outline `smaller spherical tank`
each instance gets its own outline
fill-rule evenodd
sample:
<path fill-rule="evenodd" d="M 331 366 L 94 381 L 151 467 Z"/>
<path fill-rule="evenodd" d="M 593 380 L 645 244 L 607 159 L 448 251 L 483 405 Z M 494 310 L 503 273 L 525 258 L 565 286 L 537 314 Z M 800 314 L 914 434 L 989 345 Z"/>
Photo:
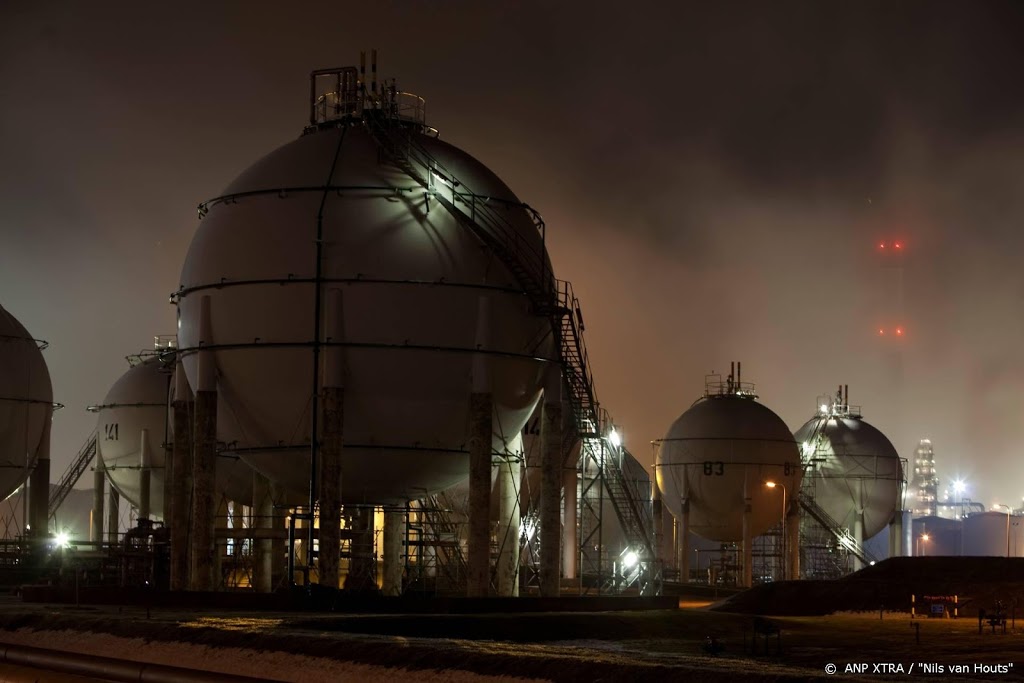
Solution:
<path fill-rule="evenodd" d="M 102 404 L 97 407 L 97 444 L 100 461 L 112 486 L 134 507 L 140 504 L 140 475 L 142 466 L 143 432 L 147 432 L 145 443 L 150 459 L 147 465 L 150 469 L 150 506 L 154 517 L 163 518 L 164 443 L 168 437 L 167 406 L 171 365 L 167 365 L 154 356 L 131 367 L 109 390 Z"/>
<path fill-rule="evenodd" d="M 49 372 L 38 343 L 15 317 L 0 307 L 0 499 L 6 498 L 24 482 L 39 455 L 49 458 L 48 437 L 53 409 L 53 394 Z"/>
<path fill-rule="evenodd" d="M 97 407 L 97 444 L 101 462 L 113 487 L 134 507 L 140 504 L 140 470 L 142 463 L 143 431 L 145 430 L 149 456 L 150 478 L 150 504 L 153 517 L 162 519 L 165 458 L 164 444 L 170 444 L 173 436 L 168 409 L 168 396 L 172 389 L 174 354 L 143 356 L 112 386 L 102 404 Z M 252 471 L 237 458 L 218 457 L 216 487 L 218 492 L 232 500 L 248 504 L 252 494 Z"/>
<path fill-rule="evenodd" d="M 675 421 L 660 444 L 656 465 L 656 478 L 663 495 L 664 504 L 677 518 L 681 518 L 684 499 L 689 502 L 690 530 L 707 539 L 724 542 L 740 541 L 743 537 L 743 519 L 746 504 L 750 506 L 749 531 L 752 536 L 759 535 L 781 521 L 783 516 L 783 487 L 788 496 L 796 495 L 800 481 L 799 451 L 791 433 L 783 420 L 749 394 L 724 392 L 707 394 Z M 773 489 L 765 484 L 769 481 L 778 484 Z"/>
<path fill-rule="evenodd" d="M 899 493 L 903 472 L 897 451 L 884 434 L 857 415 L 828 412 L 814 417 L 797 431 L 795 437 L 800 444 L 807 470 L 805 475 L 813 477 L 813 500 L 843 527 L 853 530 L 859 513 L 863 513 L 863 539 L 871 538 L 888 524 L 899 503 Z"/>

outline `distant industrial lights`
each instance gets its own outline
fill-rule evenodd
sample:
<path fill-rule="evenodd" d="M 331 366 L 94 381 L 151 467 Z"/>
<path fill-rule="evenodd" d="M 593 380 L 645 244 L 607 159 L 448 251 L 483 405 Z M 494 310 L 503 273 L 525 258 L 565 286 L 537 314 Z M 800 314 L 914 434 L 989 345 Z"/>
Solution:
<path fill-rule="evenodd" d="M 958 479 L 953 482 L 953 486 L 954 492 L 958 495 L 963 494 L 966 489 L 966 483 L 963 481 Z"/>
<path fill-rule="evenodd" d="M 904 241 L 895 240 L 889 242 L 883 241 L 879 242 L 878 246 L 879 250 L 883 250 L 883 251 L 888 249 L 897 251 L 901 251 L 904 247 Z"/>

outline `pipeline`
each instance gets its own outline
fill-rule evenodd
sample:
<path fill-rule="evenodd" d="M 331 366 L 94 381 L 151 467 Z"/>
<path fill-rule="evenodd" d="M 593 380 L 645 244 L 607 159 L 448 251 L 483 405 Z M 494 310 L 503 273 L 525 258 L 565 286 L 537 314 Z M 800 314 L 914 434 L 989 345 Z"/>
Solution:
<path fill-rule="evenodd" d="M 256 678 L 141 662 L 25 646 L 0 644 L 0 663 L 91 677 L 113 682 L 162 683 L 265 683 L 268 679 Z"/>

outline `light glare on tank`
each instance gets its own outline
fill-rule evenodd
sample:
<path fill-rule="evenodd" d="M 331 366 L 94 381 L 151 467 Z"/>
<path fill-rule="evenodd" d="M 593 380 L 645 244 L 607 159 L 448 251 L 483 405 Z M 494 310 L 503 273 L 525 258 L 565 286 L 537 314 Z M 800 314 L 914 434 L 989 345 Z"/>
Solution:
<path fill-rule="evenodd" d="M 61 532 L 56 535 L 55 539 L 55 543 L 57 547 L 64 548 L 68 547 L 69 541 L 69 537 L 67 533 Z"/>
<path fill-rule="evenodd" d="M 623 567 L 626 569 L 630 569 L 636 565 L 639 559 L 637 553 L 633 551 L 628 551 L 623 559 Z"/>
<path fill-rule="evenodd" d="M 820 406 L 820 411 L 823 415 L 828 413 L 828 407 L 825 403 Z"/>
<path fill-rule="evenodd" d="M 609 435 L 609 439 L 612 445 L 617 448 L 621 445 L 621 438 L 616 429 L 612 428 Z"/>

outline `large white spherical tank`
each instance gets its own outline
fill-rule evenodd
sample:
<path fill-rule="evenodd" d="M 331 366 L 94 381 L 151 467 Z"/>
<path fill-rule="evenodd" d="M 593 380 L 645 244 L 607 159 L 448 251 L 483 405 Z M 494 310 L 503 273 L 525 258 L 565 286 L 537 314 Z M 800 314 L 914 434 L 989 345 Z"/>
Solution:
<path fill-rule="evenodd" d="M 710 540 L 729 542 L 742 540 L 745 499 L 750 499 L 750 535 L 759 535 L 783 519 L 782 487 L 768 488 L 764 482 L 771 481 L 784 485 L 788 496 L 796 494 L 800 482 L 799 450 L 785 422 L 769 409 L 752 398 L 727 394 L 702 398 L 674 422 L 661 443 L 656 461 L 656 478 L 663 495 L 663 503 L 677 518 L 681 518 L 683 497 L 689 499 L 690 531 Z"/>
<path fill-rule="evenodd" d="M 1009 516 L 1004 512 L 989 511 L 989 512 L 973 514 L 963 520 L 963 554 L 970 556 L 1006 557 L 1008 550 L 1011 557 L 1020 557 L 1024 552 L 1024 528 L 1021 524 L 1022 516 Z"/>
<path fill-rule="evenodd" d="M 877 429 L 860 418 L 835 416 L 820 416 L 812 419 L 797 431 L 795 437 L 800 444 L 809 467 L 805 475 L 813 477 L 813 500 L 843 527 L 854 530 L 858 511 L 863 510 L 863 539 L 871 538 L 889 523 L 898 504 L 902 469 L 898 453 L 888 438 Z"/>
<path fill-rule="evenodd" d="M 26 480 L 38 456 L 47 443 L 53 409 L 53 393 L 49 373 L 39 345 L 17 319 L 0 306 L 0 499 L 6 498 Z M 49 452 L 41 454 L 49 458 Z"/>
<path fill-rule="evenodd" d="M 131 367 L 109 390 L 102 405 L 98 406 L 97 441 L 101 460 L 112 486 L 134 507 L 140 504 L 140 473 L 143 429 L 147 431 L 148 447 L 150 455 L 150 504 L 153 517 L 162 519 L 165 456 L 164 445 L 173 439 L 167 407 L 173 372 L 173 355 L 162 359 L 153 356 Z M 235 457 L 218 457 L 216 491 L 230 499 L 249 504 L 252 493 L 252 470 Z"/>
<path fill-rule="evenodd" d="M 343 364 L 344 410 L 343 500 L 387 503 L 416 498 L 448 487 L 468 475 L 468 432 L 474 356 L 486 358 L 487 380 L 483 390 L 494 393 L 494 448 L 500 450 L 521 430 L 540 396 L 543 375 L 554 353 L 548 318 L 535 315 L 521 285 L 496 255 L 406 174 L 382 160 L 377 145 L 363 126 L 318 130 L 281 147 L 253 165 L 225 190 L 234 199 L 213 204 L 197 230 L 184 265 L 179 293 L 179 339 L 182 349 L 195 348 L 200 340 L 200 298 L 210 297 L 210 347 L 215 358 L 220 399 L 218 435 L 249 464 L 296 495 L 308 491 L 313 354 L 317 224 L 322 220 L 323 338 L 346 346 L 324 347 L 323 362 Z M 488 205 L 513 227 L 519 249 L 528 249 L 550 275 L 541 235 L 515 195 L 481 163 L 452 146 L 422 134 L 417 140 L 461 182 L 461 190 L 492 198 Z M 190 384 L 197 386 L 197 357 L 188 351 L 183 355 Z M 332 191 L 304 191 L 327 185 Z"/>

